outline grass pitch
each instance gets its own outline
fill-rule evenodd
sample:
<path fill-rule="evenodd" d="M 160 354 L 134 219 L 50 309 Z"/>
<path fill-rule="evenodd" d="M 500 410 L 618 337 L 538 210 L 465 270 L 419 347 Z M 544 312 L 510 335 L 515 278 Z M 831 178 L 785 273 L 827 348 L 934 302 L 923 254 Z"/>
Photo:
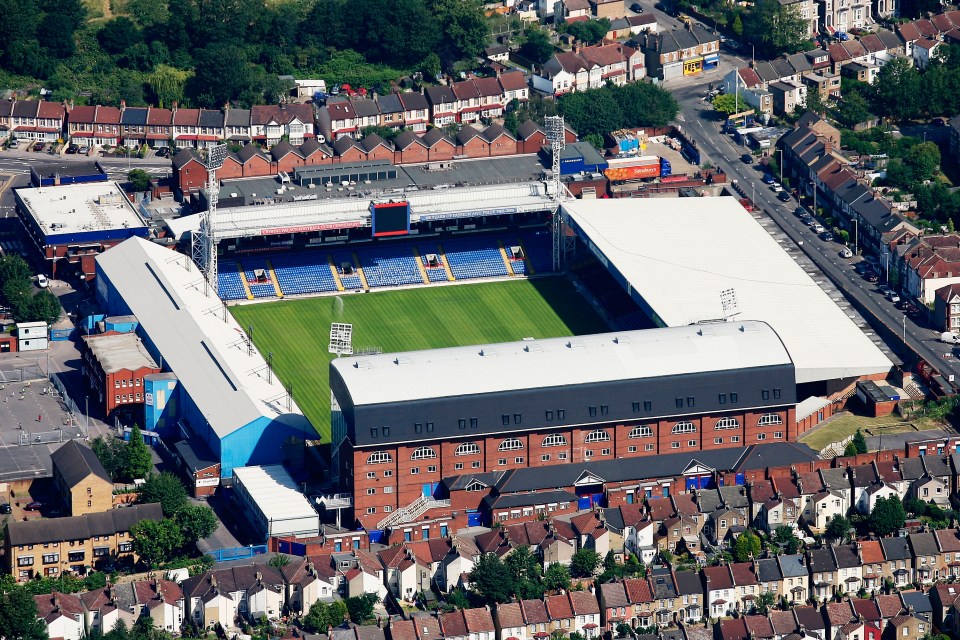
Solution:
<path fill-rule="evenodd" d="M 430 287 L 233 306 L 231 310 L 242 327 L 253 326 L 253 341 L 263 355 L 272 352 L 275 371 L 281 380 L 294 386 L 294 398 L 326 443 L 330 438 L 329 362 L 334 358 L 327 352 L 330 324 L 334 322 L 353 323 L 353 347 L 377 347 L 386 352 L 394 352 L 512 341 L 528 337 L 544 338 L 596 333 L 608 330 L 607 325 L 565 277 Z"/>

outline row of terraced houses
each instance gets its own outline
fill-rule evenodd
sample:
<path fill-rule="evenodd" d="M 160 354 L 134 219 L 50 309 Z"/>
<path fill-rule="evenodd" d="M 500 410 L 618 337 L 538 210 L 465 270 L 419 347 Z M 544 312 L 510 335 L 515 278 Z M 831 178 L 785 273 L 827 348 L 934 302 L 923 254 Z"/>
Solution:
<path fill-rule="evenodd" d="M 170 108 L 146 107 L 83 105 L 36 100 L 0 100 L 0 136 L 46 142 L 65 140 L 77 145 L 141 147 L 205 148 L 224 141 L 240 144 L 252 142 L 264 147 L 271 147 L 283 140 L 297 146 L 310 139 L 331 140 L 362 131 L 365 127 L 375 126 L 424 132 L 430 126 L 477 122 L 482 118 L 500 117 L 511 100 L 528 100 L 527 81 L 521 72 L 509 72 L 496 77 L 469 79 L 446 86 L 430 87 L 424 93 L 410 92 L 350 100 L 336 99 L 317 109 L 311 104 L 254 105 L 249 109 L 234 108 L 228 105 L 221 110 L 182 108 L 175 103 Z"/>

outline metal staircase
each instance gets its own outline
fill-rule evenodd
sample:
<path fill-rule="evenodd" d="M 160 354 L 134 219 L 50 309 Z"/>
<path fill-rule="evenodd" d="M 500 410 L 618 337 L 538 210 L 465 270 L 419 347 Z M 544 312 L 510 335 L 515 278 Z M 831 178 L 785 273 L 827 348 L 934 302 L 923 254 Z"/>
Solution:
<path fill-rule="evenodd" d="M 413 522 L 430 509 L 441 507 L 448 507 L 452 504 L 449 499 L 443 500 L 438 500 L 431 497 L 421 496 L 405 507 L 400 507 L 396 511 L 392 512 L 378 523 L 377 528 L 381 530 L 400 524 Z"/>

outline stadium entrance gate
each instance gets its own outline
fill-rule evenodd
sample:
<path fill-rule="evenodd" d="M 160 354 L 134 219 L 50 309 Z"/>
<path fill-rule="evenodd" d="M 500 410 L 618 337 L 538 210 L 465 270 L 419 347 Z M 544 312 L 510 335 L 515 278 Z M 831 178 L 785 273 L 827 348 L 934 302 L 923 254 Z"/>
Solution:
<path fill-rule="evenodd" d="M 469 527 L 478 526 L 476 527 L 482 526 L 482 522 L 481 513 L 476 510 L 467 510 L 468 525 Z"/>

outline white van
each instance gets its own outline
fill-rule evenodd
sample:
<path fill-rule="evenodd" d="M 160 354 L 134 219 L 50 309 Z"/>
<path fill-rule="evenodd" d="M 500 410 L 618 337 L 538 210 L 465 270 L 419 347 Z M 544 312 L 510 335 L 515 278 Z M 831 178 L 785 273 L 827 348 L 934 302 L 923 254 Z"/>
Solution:
<path fill-rule="evenodd" d="M 37 285 L 41 288 L 47 288 L 49 285 L 49 281 L 46 276 L 42 274 L 37 274 L 36 279 Z"/>
<path fill-rule="evenodd" d="M 952 344 L 960 344 L 960 335 L 950 332 L 944 332 L 940 334 L 940 341 L 945 343 Z"/>

